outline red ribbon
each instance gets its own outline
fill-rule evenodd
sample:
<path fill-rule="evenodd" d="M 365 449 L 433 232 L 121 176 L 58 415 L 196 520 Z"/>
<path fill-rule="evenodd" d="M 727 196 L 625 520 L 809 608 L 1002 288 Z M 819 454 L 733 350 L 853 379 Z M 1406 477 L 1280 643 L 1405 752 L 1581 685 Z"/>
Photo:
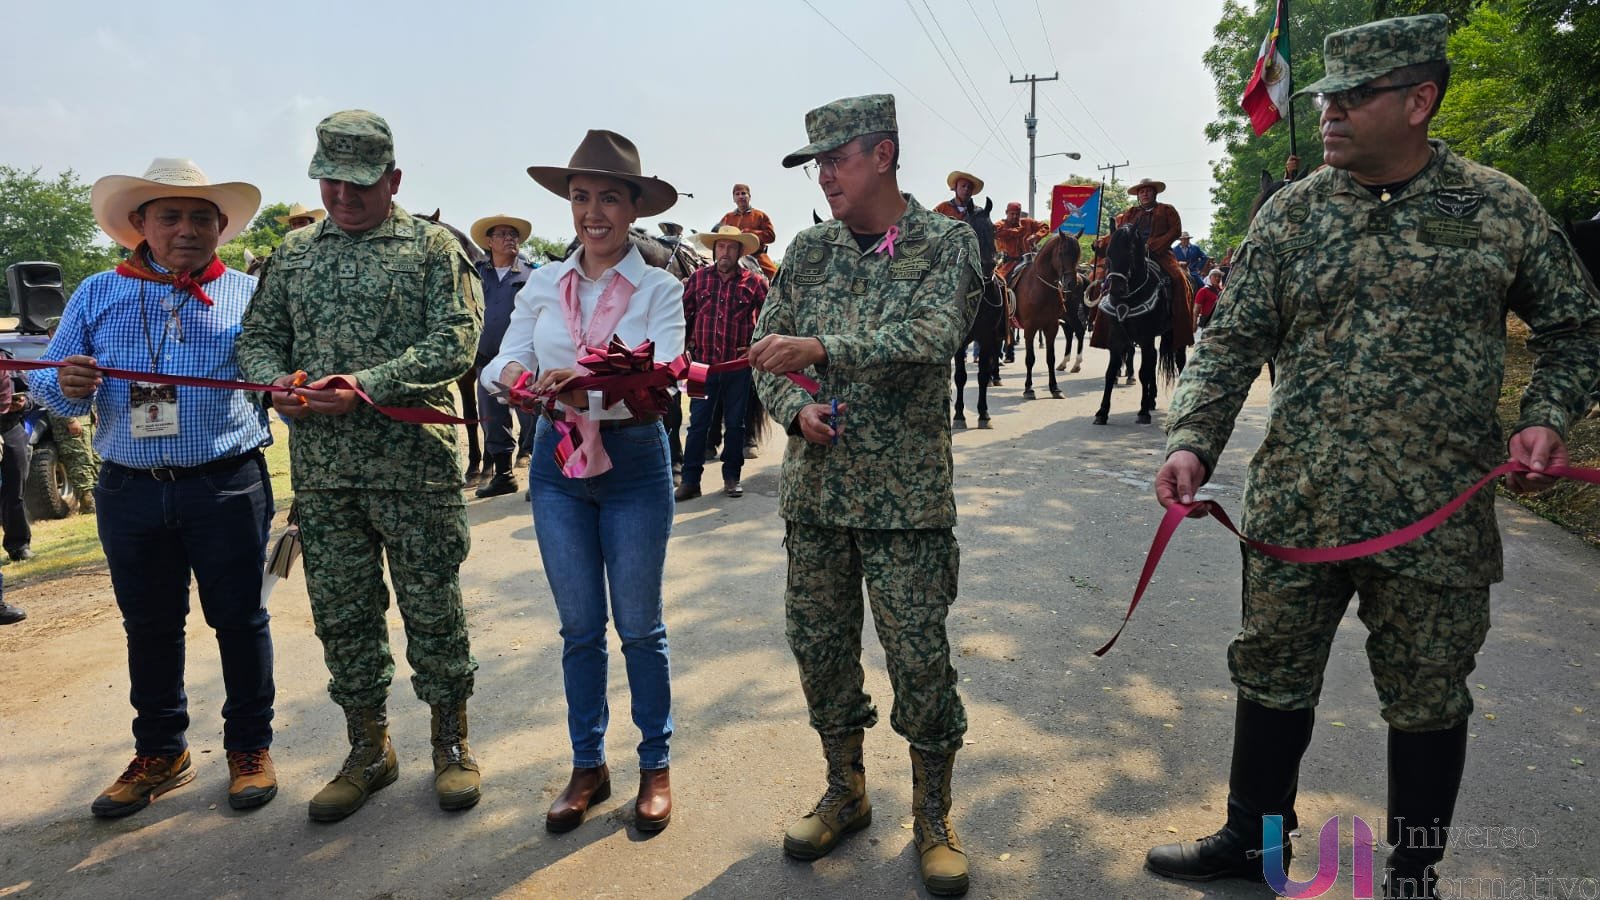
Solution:
<path fill-rule="evenodd" d="M 1095 656 L 1104 656 L 1117 641 L 1141 600 L 1174 532 L 1193 511 L 1198 510 L 1214 518 L 1246 545 L 1270 557 L 1293 563 L 1328 563 L 1346 561 L 1373 555 L 1404 545 L 1434 530 L 1483 488 L 1503 475 L 1535 472 L 1529 466 L 1509 459 L 1491 471 L 1466 490 L 1434 512 L 1411 524 L 1382 535 L 1348 544 L 1329 547 L 1295 548 L 1265 543 L 1247 537 L 1239 531 L 1219 504 L 1208 500 L 1188 504 L 1176 503 L 1168 507 L 1150 547 L 1135 592 L 1117 632 L 1102 646 L 1094 652 Z M 1536 474 L 1600 484 L 1600 469 L 1557 465 L 1553 465 Z"/>
<path fill-rule="evenodd" d="M 710 374 L 717 374 L 750 368 L 751 362 L 746 356 L 721 363 L 709 364 L 692 362 L 688 363 L 685 378 L 687 392 L 692 399 L 702 399 L 706 397 L 706 382 Z M 814 396 L 820 391 L 820 384 L 815 380 L 799 372 L 790 372 L 783 375 L 809 394 Z"/>
<path fill-rule="evenodd" d="M 194 376 L 173 375 L 76 364 L 60 361 L 0 359 L 0 370 L 36 370 L 74 367 L 91 369 L 109 377 L 153 383 L 230 390 L 293 394 L 300 388 Z M 361 387 L 341 377 L 335 377 L 326 384 L 327 388 L 352 390 L 367 404 L 391 419 L 412 424 L 453 424 L 468 425 L 477 424 L 477 420 L 458 418 L 427 407 L 399 407 L 378 405 Z"/>

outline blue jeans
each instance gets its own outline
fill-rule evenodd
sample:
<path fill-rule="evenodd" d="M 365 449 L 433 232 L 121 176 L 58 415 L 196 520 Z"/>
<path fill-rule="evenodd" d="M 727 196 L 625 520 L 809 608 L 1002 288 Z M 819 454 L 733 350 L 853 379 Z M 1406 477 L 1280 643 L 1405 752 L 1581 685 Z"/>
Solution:
<path fill-rule="evenodd" d="M 274 690 L 270 616 L 261 599 L 265 550 L 274 506 L 265 461 L 256 455 L 229 471 L 162 482 L 109 463 L 102 467 L 96 493 L 98 528 L 127 637 L 130 701 L 137 713 L 132 725 L 137 755 L 168 756 L 185 750 L 189 720 L 184 682 L 185 629 L 192 572 L 206 622 L 216 633 L 226 697 L 222 710 L 226 751 L 248 751 L 271 746 Z"/>
<path fill-rule="evenodd" d="M 705 447 L 714 411 L 719 408 L 723 411 L 724 431 L 721 456 L 723 481 L 738 481 L 742 470 L 747 407 L 752 379 L 751 370 L 746 369 L 707 375 L 706 398 L 691 400 L 689 425 L 684 451 L 682 478 L 684 484 L 700 485 L 705 464 Z"/>
<path fill-rule="evenodd" d="M 607 641 L 608 603 L 621 642 L 632 700 L 632 719 L 642 734 L 637 753 L 643 771 L 669 766 L 668 742 L 673 732 L 668 644 L 664 622 L 662 587 L 666 549 L 674 512 L 672 476 L 665 430 L 659 423 L 602 430 L 602 440 L 614 468 L 598 476 L 581 480 L 562 476 L 553 459 L 558 433 L 547 419 L 539 418 L 529 473 L 533 518 L 542 561 L 561 623 L 563 675 L 574 767 L 597 767 L 606 761 L 604 740 L 609 720 L 607 697 Z"/>

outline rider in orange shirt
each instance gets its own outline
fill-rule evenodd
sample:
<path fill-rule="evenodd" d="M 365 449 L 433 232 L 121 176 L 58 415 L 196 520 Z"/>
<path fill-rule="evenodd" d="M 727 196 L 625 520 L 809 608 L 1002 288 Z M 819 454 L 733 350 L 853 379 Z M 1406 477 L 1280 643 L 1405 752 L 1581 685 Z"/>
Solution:
<path fill-rule="evenodd" d="M 775 276 L 778 267 L 767 255 L 768 248 L 775 240 L 775 231 L 770 217 L 764 212 L 751 206 L 751 191 L 749 185 L 738 183 L 733 186 L 732 192 L 736 208 L 723 216 L 719 224 L 732 226 L 742 231 L 756 235 L 760 241 L 760 245 L 754 256 L 769 280 Z"/>

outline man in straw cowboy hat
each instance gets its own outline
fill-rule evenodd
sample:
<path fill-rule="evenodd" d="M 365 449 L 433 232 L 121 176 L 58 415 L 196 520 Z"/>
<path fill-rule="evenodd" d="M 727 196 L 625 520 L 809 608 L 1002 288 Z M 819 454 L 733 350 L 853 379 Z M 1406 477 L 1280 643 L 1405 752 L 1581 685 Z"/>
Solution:
<path fill-rule="evenodd" d="M 483 327 L 474 364 L 480 370 L 499 354 L 501 344 L 510 321 L 516 295 L 528 281 L 534 267 L 520 256 L 518 248 L 531 233 L 531 222 L 504 213 L 479 219 L 471 225 L 472 240 L 489 253 L 476 266 L 483 285 Z M 529 447 L 534 423 L 531 413 L 498 402 L 479 384 L 478 408 L 481 412 L 485 454 L 494 468 L 493 476 L 475 491 L 477 497 L 484 498 L 513 493 L 518 489 L 512 466 L 519 446 L 514 433 L 514 423 L 521 429 Z"/>
<path fill-rule="evenodd" d="M 769 289 L 764 277 L 739 265 L 741 257 L 755 253 L 760 244 L 756 236 L 725 224 L 713 232 L 697 234 L 695 238 L 713 256 L 714 264 L 691 273 L 684 286 L 686 348 L 696 361 L 714 365 L 747 355 L 756 321 Z M 752 383 L 750 369 L 710 374 L 706 383 L 706 397 L 691 400 L 689 427 L 685 445 L 682 481 L 674 495 L 679 502 L 700 496 L 707 435 L 715 410 L 721 410 L 724 429 L 723 451 L 721 455 L 724 493 L 731 497 L 743 497 L 741 475 L 744 453 L 747 409 Z"/>
<path fill-rule="evenodd" d="M 262 447 L 271 442 L 265 411 L 250 393 L 103 378 L 94 366 L 147 370 L 153 375 L 239 378 L 234 339 L 256 280 L 221 264 L 215 249 L 244 230 L 260 204 L 259 190 L 243 182 L 213 183 L 188 159 L 156 159 L 142 177 L 107 176 L 94 183 L 90 200 L 98 224 L 131 255 L 113 271 L 92 276 L 77 286 L 43 358 L 71 364 L 31 375 L 34 396 L 62 417 L 96 413 L 95 447 L 104 461 L 99 481 L 98 529 L 126 634 L 136 756 L 116 782 L 92 802 L 95 816 L 127 816 L 195 776 L 185 736 L 189 721 L 184 684 L 185 628 L 192 576 L 207 623 L 216 633 L 226 695 L 223 739 L 230 770 L 229 805 L 239 809 L 270 802 L 278 789 L 270 751 L 274 695 L 269 615 L 261 596 L 266 542 L 274 507 Z"/>
<path fill-rule="evenodd" d="M 751 189 L 746 183 L 736 183 L 731 190 L 736 208 L 725 214 L 719 223 L 755 235 L 758 239 L 758 249 L 746 255 L 754 255 L 765 276 L 770 280 L 775 274 L 778 266 L 768 257 L 767 250 L 776 238 L 773 224 L 767 213 L 751 206 Z"/>
<path fill-rule="evenodd" d="M 1326 36 L 1326 77 L 1305 88 L 1319 107 L 1325 167 L 1283 188 L 1262 207 L 1237 255 L 1202 345 L 1180 381 L 1168 418 L 1168 455 L 1155 484 L 1160 503 L 1190 502 L 1215 465 L 1246 395 L 1266 360 L 1276 357 L 1278 375 L 1265 440 L 1254 453 L 1245 490 L 1244 531 L 1258 540 L 1297 547 L 1338 546 L 1391 533 L 1438 509 L 1508 455 L 1534 471 L 1509 478 L 1513 489 L 1541 489 L 1554 481 L 1538 471 L 1568 461 L 1562 437 L 1600 373 L 1600 299 L 1559 227 L 1525 188 L 1506 175 L 1456 155 L 1427 132 L 1450 80 L 1445 15 L 1380 20 Z M 1148 868 L 1181 879 L 1263 878 L 1263 851 L 1288 864 L 1301 758 L 1312 738 L 1314 712 L 1334 635 L 1354 593 L 1369 634 L 1366 647 L 1387 732 L 1388 844 L 1384 897 L 1433 897 L 1463 773 L 1473 701 L 1467 679 L 1489 628 L 1491 584 L 1504 576 L 1492 492 L 1482 492 L 1426 537 L 1350 563 L 1310 565 L 1279 561 L 1244 549 L 1242 625 L 1227 654 L 1237 696 L 1225 824 L 1215 835 L 1149 850 Z M 1536 361 L 1508 444 L 1495 413 L 1501 395 L 1508 308 L 1529 324 Z"/>
<path fill-rule="evenodd" d="M 1167 188 L 1163 181 L 1144 178 L 1129 188 L 1128 193 L 1138 201 L 1116 217 L 1115 227 L 1131 225 L 1145 241 L 1148 258 L 1160 266 L 1170 285 L 1173 297 L 1171 338 L 1176 343 L 1180 368 L 1183 364 L 1185 348 L 1193 344 L 1192 288 L 1188 276 L 1173 256 L 1171 247 L 1182 231 L 1180 215 L 1172 205 L 1156 201 L 1156 197 Z M 1102 349 L 1108 346 L 1108 317 L 1097 317 L 1090 345 Z M 1104 235 L 1096 241 L 1096 247 L 1102 250 L 1109 245 L 1110 235 Z"/>
<path fill-rule="evenodd" d="M 330 673 L 329 694 L 344 711 L 351 750 L 336 776 L 309 803 L 311 819 L 334 822 L 358 810 L 371 793 L 395 781 L 399 765 L 387 731 L 386 701 L 393 673 L 386 614 L 390 597 L 382 575 L 385 560 L 401 612 L 416 693 L 432 707 L 434 785 L 440 807 L 451 810 L 470 808 L 480 797 L 478 765 L 467 743 L 467 709 L 476 663 L 470 652 L 458 570 L 470 543 L 454 427 L 396 422 L 361 402 L 353 390 L 330 385 L 334 377 L 358 385 L 379 405 L 424 405 L 448 414 L 454 410 L 449 385 L 470 368 L 481 325 L 480 279 L 458 242 L 446 229 L 412 216 L 392 200 L 401 183 L 389 125 L 364 109 L 333 113 L 319 123 L 309 176 L 318 180 L 328 219 L 290 233 L 265 266 L 237 344 L 240 367 L 252 381 L 305 386 L 292 394 L 272 394 L 274 408 L 295 422 L 290 459 L 311 609 Z"/>
<path fill-rule="evenodd" d="M 984 184 L 983 180 L 967 172 L 956 170 L 947 174 L 947 185 L 954 193 L 953 198 L 941 202 L 934 207 L 934 211 L 964 222 L 968 215 L 976 211 L 974 197 L 983 191 Z"/>
<path fill-rule="evenodd" d="M 950 363 L 974 317 L 982 288 L 977 238 L 971 227 L 927 210 L 897 186 L 899 140 L 893 96 L 871 95 L 839 100 L 806 113 L 807 145 L 784 158 L 785 167 L 809 163 L 834 217 L 797 235 L 768 297 L 750 355 L 765 406 L 790 435 L 779 488 L 790 574 L 785 598 L 788 638 L 798 663 L 812 727 L 820 733 L 827 766 L 827 788 L 811 812 L 788 829 L 783 846 L 789 855 L 812 860 L 830 852 L 841 836 L 871 823 L 863 763 L 863 732 L 878 720 L 861 669 L 862 582 L 866 586 L 894 692 L 892 728 L 910 742 L 915 846 L 924 883 L 935 894 L 961 894 L 969 884 L 965 853 L 950 821 L 952 768 L 967 725 L 946 637 L 946 616 L 956 595 L 958 570 L 950 431 Z M 804 370 L 815 372 L 821 387 L 815 398 L 779 375 Z"/>
<path fill-rule="evenodd" d="M 322 220 L 326 217 L 326 211 L 320 208 L 310 210 L 298 202 L 294 202 L 285 215 L 276 216 L 275 220 L 282 225 L 286 225 L 290 230 L 294 230 L 311 225 Z"/>

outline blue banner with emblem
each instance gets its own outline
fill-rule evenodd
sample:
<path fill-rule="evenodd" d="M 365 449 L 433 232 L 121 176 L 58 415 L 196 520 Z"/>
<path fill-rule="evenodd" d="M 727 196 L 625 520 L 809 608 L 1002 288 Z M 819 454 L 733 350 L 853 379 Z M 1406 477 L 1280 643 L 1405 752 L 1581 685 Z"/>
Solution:
<path fill-rule="evenodd" d="M 1051 220 L 1054 229 L 1071 233 L 1081 231 L 1088 235 L 1098 235 L 1101 205 L 1101 190 L 1100 186 L 1061 184 L 1052 189 Z"/>

